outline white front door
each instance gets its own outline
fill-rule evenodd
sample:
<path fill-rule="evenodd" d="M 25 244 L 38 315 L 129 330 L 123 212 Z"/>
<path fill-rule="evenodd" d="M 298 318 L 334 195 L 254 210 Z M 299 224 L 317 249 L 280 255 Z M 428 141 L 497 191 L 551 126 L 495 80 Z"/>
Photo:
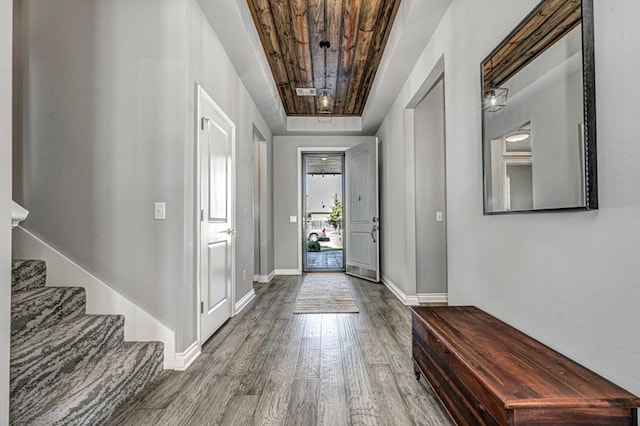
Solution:
<path fill-rule="evenodd" d="M 346 273 L 376 282 L 380 281 L 379 266 L 379 224 L 378 173 L 378 138 L 370 142 L 366 142 L 345 151 L 345 180 L 346 184 L 345 197 L 345 225 L 347 250 L 346 251 Z"/>
<path fill-rule="evenodd" d="M 235 238 L 234 219 L 234 160 L 235 126 L 200 86 L 198 93 L 198 138 L 200 171 L 199 175 L 200 189 L 200 246 L 199 250 L 200 312 L 200 340 L 203 344 L 231 316 L 234 302 L 234 242 Z"/>

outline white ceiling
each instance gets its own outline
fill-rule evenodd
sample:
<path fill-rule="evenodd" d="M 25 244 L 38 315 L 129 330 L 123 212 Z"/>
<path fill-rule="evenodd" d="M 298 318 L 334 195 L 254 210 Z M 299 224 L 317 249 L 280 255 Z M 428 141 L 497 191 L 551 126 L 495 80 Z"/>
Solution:
<path fill-rule="evenodd" d="M 274 135 L 318 134 L 373 135 L 377 130 L 452 0 L 402 0 L 378 71 L 362 117 L 336 117 L 332 119 L 311 117 L 286 117 L 264 52 L 262 47 L 247 4 L 245 0 L 198 0 L 205 15 L 226 51 L 238 74 L 249 92 Z"/>

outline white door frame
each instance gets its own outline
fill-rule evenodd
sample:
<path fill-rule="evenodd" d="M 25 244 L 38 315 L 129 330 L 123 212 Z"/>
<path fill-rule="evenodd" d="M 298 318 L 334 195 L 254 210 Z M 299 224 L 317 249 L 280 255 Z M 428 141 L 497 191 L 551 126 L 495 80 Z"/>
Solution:
<path fill-rule="evenodd" d="M 303 153 L 324 152 L 330 153 L 331 152 L 344 152 L 350 147 L 297 147 L 297 194 L 298 208 L 297 217 L 298 215 L 297 228 L 297 243 L 298 249 L 297 253 L 298 257 L 298 264 L 297 275 L 302 275 L 303 268 L 302 261 L 303 256 L 302 251 L 302 224 L 303 219 L 302 182 L 302 157 Z"/>
<path fill-rule="evenodd" d="M 236 127 L 232 120 L 226 114 L 200 84 L 197 84 L 196 114 L 195 121 L 196 145 L 195 149 L 196 153 L 195 158 L 195 192 L 194 231 L 195 235 L 194 242 L 194 249 L 196 284 L 196 296 L 195 311 L 197 319 L 197 343 L 202 346 L 201 335 L 201 316 L 200 312 L 201 294 L 200 258 L 201 228 L 201 190 L 200 173 L 201 169 L 200 165 L 201 155 L 200 145 L 201 141 L 200 135 L 200 131 L 202 113 L 200 100 L 203 98 L 209 101 L 215 110 L 231 128 L 232 133 L 231 138 L 232 151 L 231 172 L 231 187 L 230 202 L 232 207 L 231 222 L 231 228 L 235 230 L 236 220 L 236 160 Z M 237 314 L 235 306 L 236 302 L 236 244 L 234 240 L 232 243 L 232 269 L 231 273 L 232 277 L 231 300 L 231 317 Z M 233 234 L 232 239 L 237 238 Z"/>
<path fill-rule="evenodd" d="M 253 153 L 254 158 L 257 156 L 259 163 L 259 221 L 259 235 L 254 237 L 259 238 L 259 258 L 260 268 L 266 270 L 264 275 L 261 270 L 254 271 L 254 282 L 256 277 L 258 282 L 269 282 L 269 277 L 272 271 L 268 271 L 268 255 L 267 244 L 269 228 L 269 223 L 267 222 L 268 200 L 268 178 L 269 166 L 268 162 L 269 148 L 269 144 L 258 127 L 254 123 L 253 128 L 253 137 L 258 138 L 258 151 Z M 256 146 L 252 143 L 252 150 Z M 264 163 L 262 156 L 264 153 Z"/>

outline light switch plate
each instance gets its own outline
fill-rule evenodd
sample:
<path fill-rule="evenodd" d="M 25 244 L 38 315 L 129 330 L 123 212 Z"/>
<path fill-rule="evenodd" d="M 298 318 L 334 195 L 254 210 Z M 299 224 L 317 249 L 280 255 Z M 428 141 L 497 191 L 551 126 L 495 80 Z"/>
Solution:
<path fill-rule="evenodd" d="M 290 223 L 296 223 L 297 221 L 297 216 L 290 216 Z"/>
<path fill-rule="evenodd" d="M 157 220 L 165 220 L 166 218 L 166 203 L 164 202 L 155 202 L 154 205 L 154 219 Z"/>
<path fill-rule="evenodd" d="M 436 211 L 436 221 L 438 222 L 442 222 L 443 220 L 443 212 L 441 211 Z"/>

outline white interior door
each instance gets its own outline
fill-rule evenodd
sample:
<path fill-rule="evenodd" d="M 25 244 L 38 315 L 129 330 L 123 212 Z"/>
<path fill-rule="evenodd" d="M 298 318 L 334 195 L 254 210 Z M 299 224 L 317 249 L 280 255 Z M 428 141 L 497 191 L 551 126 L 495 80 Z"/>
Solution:
<path fill-rule="evenodd" d="M 199 92 L 198 136 L 200 172 L 200 248 L 199 252 L 200 340 L 203 344 L 231 315 L 234 302 L 234 242 L 235 238 L 234 219 L 234 158 L 235 126 L 200 87 Z"/>
<path fill-rule="evenodd" d="M 378 139 L 366 142 L 345 151 L 345 209 L 346 255 L 346 273 L 376 282 L 380 280 L 379 265 L 379 204 L 378 181 Z"/>

